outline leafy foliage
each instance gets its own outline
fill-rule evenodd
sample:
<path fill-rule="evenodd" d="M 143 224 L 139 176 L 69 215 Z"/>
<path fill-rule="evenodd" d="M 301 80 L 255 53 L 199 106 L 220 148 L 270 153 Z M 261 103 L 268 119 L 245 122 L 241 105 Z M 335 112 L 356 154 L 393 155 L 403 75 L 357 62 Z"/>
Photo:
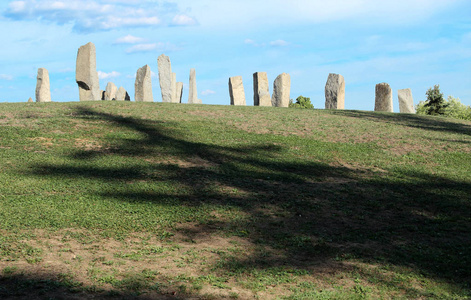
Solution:
<path fill-rule="evenodd" d="M 427 97 L 425 104 L 426 111 L 428 115 L 443 115 L 445 114 L 446 102 L 444 98 L 443 97 L 443 93 L 440 92 L 439 85 L 434 85 L 434 87 L 433 88 L 429 88 L 426 93 Z"/>
<path fill-rule="evenodd" d="M 462 104 L 459 98 L 455 98 L 452 96 L 448 96 L 447 100 L 445 101 L 442 109 L 441 110 L 443 116 L 466 120 L 471 120 L 471 107 L 466 105 Z M 430 108 L 427 104 L 427 101 L 420 101 L 416 106 L 416 113 L 422 115 L 429 115 Z"/>
<path fill-rule="evenodd" d="M 295 104 L 291 98 L 290 100 L 289 107 L 292 108 L 297 108 L 310 109 L 314 109 L 314 107 L 312 103 L 311 102 L 309 97 L 303 97 L 302 95 L 298 97 L 297 98 Z"/>

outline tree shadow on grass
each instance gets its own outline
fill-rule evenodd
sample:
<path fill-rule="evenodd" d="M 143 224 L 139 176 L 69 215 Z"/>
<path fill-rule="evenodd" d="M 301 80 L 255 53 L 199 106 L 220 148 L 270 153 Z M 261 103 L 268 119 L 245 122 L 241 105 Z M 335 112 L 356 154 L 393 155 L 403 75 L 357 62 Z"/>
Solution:
<path fill-rule="evenodd" d="M 194 295 L 180 291 L 177 286 L 168 285 L 168 278 L 160 277 L 149 279 L 145 279 L 136 277 L 131 280 L 127 280 L 117 281 L 116 286 L 106 289 L 95 286 L 86 286 L 81 283 L 74 280 L 72 275 L 51 272 L 39 274 L 24 274 L 20 273 L 9 274 L 4 276 L 0 275 L 0 299 L 4 300 L 11 299 L 19 300 L 54 299 L 65 299 L 69 300 L 78 299 L 103 299 L 144 300 L 169 300 L 188 299 Z M 145 293 L 142 292 L 143 289 L 151 290 Z M 160 289 L 159 286 L 165 286 L 165 289 Z"/>
<path fill-rule="evenodd" d="M 390 123 L 432 131 L 437 131 L 447 133 L 453 133 L 458 134 L 471 135 L 471 123 L 466 124 L 465 121 L 451 118 L 437 117 L 418 115 L 414 114 L 388 113 L 368 112 L 364 111 L 344 110 L 337 110 L 335 111 L 331 111 L 332 114 L 349 117 L 366 119 L 378 122 Z"/>
<path fill-rule="evenodd" d="M 366 262 L 377 262 L 408 267 L 428 276 L 451 281 L 467 289 L 471 280 L 471 216 L 471 183 L 465 180 L 455 181 L 438 176 L 404 170 L 384 176 L 321 163 L 283 158 L 284 146 L 268 142 L 232 147 L 192 141 L 169 124 L 114 115 L 81 108 L 76 117 L 103 120 L 122 128 L 140 133 L 143 138 L 114 140 L 110 148 L 75 152 L 71 156 L 78 161 L 109 155 L 149 158 L 163 156 L 185 162 L 183 164 L 173 163 L 151 162 L 145 167 L 110 167 L 70 165 L 36 165 L 33 174 L 40 175 L 95 178 L 99 180 L 149 180 L 149 173 L 158 174 L 158 180 L 178 183 L 186 188 L 186 192 L 171 194 L 147 190 L 127 192 L 100 191 L 100 196 L 121 201 L 163 203 L 173 206 L 197 206 L 208 204 L 239 208 L 251 216 L 243 220 L 223 220 L 197 225 L 197 229 L 183 231 L 191 239 L 193 235 L 218 229 L 246 238 L 259 247 L 272 250 L 271 254 L 263 251 L 248 257 L 230 257 L 220 262 L 218 267 L 231 272 L 253 268 L 266 268 L 280 266 L 314 269 L 324 263 L 353 257 Z M 394 117 L 395 121 L 429 130 L 468 134 L 468 125 L 461 124 L 447 125 L 439 120 L 418 120 L 411 116 Z M 376 115 L 342 111 L 342 115 L 390 120 L 390 115 Z M 236 195 L 226 187 L 237 191 Z"/>

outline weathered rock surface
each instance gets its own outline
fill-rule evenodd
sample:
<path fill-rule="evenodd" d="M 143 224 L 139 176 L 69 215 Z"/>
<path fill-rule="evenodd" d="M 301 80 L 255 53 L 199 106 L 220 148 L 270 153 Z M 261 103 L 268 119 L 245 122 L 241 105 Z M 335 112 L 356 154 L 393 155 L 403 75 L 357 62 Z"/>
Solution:
<path fill-rule="evenodd" d="M 246 104 L 245 94 L 243 85 L 243 81 L 241 76 L 235 76 L 229 78 L 229 82 L 230 104 L 233 105 L 241 105 L 245 106 Z"/>
<path fill-rule="evenodd" d="M 345 109 L 345 81 L 342 75 L 330 73 L 327 80 L 325 87 L 325 109 Z"/>
<path fill-rule="evenodd" d="M 40 68 L 39 67 L 37 76 L 36 95 L 36 102 L 51 102 L 50 85 L 48 70 L 44 68 Z"/>
<path fill-rule="evenodd" d="M 177 82 L 176 89 L 176 102 L 178 103 L 182 103 L 183 87 L 183 82 Z"/>
<path fill-rule="evenodd" d="M 393 99 L 392 90 L 388 83 L 381 83 L 376 85 L 375 92 L 375 111 L 389 112 L 393 112 Z"/>
<path fill-rule="evenodd" d="M 273 93 L 271 101 L 273 107 L 289 107 L 290 93 L 290 87 L 291 83 L 290 79 L 290 75 L 286 73 L 282 73 L 276 78 L 274 82 Z"/>
<path fill-rule="evenodd" d="M 30 103 L 34 102 L 32 98 L 30 97 L 28 100 L 29 104 Z"/>
<path fill-rule="evenodd" d="M 117 95 L 118 89 L 114 83 L 110 82 L 109 81 L 106 87 L 105 95 L 104 100 L 117 100 Z"/>
<path fill-rule="evenodd" d="M 145 65 L 137 71 L 136 75 L 135 88 L 135 102 L 153 102 L 152 84 L 151 79 L 151 69 L 149 65 Z"/>
<path fill-rule="evenodd" d="M 96 67 L 96 49 L 94 43 L 89 43 L 85 45 L 80 47 L 78 51 L 76 65 L 76 81 L 79 87 L 79 97 L 81 101 L 102 100 L 102 96 L 100 92 L 98 74 Z"/>
<path fill-rule="evenodd" d="M 117 92 L 116 95 L 116 100 L 119 101 L 130 101 L 130 97 L 126 90 L 122 87 L 120 87 Z"/>
<path fill-rule="evenodd" d="M 172 88 L 172 74 L 170 58 L 163 54 L 158 57 L 158 66 L 159 82 L 161 90 L 162 98 L 162 102 L 173 102 L 174 92 Z"/>
<path fill-rule="evenodd" d="M 402 89 L 398 90 L 398 96 L 400 113 L 408 113 L 415 114 L 416 112 L 414 106 L 413 98 L 411 89 Z"/>
<path fill-rule="evenodd" d="M 254 106 L 272 106 L 272 104 L 270 95 L 269 90 L 269 84 L 267 74 L 266 72 L 257 72 L 253 74 L 254 101 Z"/>
<path fill-rule="evenodd" d="M 172 97 L 171 102 L 174 103 L 179 103 L 177 99 L 177 88 L 176 73 L 172 73 L 171 87 Z"/>
<path fill-rule="evenodd" d="M 196 78 L 196 74 L 195 69 L 190 69 L 189 86 L 189 94 L 188 103 L 192 104 L 193 102 L 194 104 L 198 103 L 197 90 Z"/>

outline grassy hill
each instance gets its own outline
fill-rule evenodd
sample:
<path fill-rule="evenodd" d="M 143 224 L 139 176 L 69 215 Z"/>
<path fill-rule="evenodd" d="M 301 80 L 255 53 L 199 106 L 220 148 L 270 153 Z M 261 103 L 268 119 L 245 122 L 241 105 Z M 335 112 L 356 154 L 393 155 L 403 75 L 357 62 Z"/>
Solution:
<path fill-rule="evenodd" d="M 354 111 L 338 111 L 122 102 L 90 102 L 86 103 L 0 103 L 0 298 L 30 299 L 33 294 L 39 297 L 77 299 L 96 297 L 155 299 L 288 299 L 471 298 L 471 122 L 435 117 Z"/>

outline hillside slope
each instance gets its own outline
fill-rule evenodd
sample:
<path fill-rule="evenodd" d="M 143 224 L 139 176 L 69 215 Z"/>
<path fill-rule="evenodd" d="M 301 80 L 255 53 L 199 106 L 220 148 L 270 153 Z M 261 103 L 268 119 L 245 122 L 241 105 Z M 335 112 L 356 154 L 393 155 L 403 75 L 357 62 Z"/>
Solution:
<path fill-rule="evenodd" d="M 471 271 L 471 122 L 433 117 L 357 111 L 338 111 L 122 102 L 90 102 L 86 103 L 40 103 L 0 104 L 0 167 L 0 297 L 28 297 L 32 290 L 40 290 L 45 295 L 83 298 L 99 295 L 121 295 L 125 297 L 218 299 L 223 297 L 245 299 L 256 297 L 263 299 L 369 298 L 470 297 Z"/>

